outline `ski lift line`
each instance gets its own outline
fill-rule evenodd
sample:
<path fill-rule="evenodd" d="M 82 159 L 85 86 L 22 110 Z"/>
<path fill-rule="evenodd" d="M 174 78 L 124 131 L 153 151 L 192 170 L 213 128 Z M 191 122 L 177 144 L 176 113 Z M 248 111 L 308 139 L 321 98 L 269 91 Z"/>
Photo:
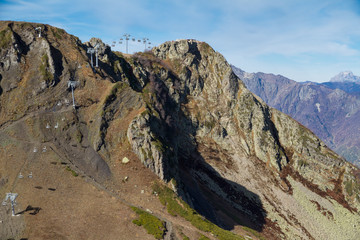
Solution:
<path fill-rule="evenodd" d="M 33 154 L 28 154 L 20 168 L 15 176 L 15 177 L 10 189 L 10 192 L 13 192 L 16 187 L 17 183 L 19 179 L 23 179 L 25 177 L 22 174 L 23 171 L 24 173 L 25 166 L 30 162 L 30 158 L 34 158 L 32 157 L 38 152 L 34 152 L 33 150 Z M 30 178 L 34 177 L 33 176 L 31 171 L 31 177 L 28 178 Z M 5 153 L 6 155 L 6 151 L 5 149 Z M 27 168 L 29 167 L 28 165 Z"/>

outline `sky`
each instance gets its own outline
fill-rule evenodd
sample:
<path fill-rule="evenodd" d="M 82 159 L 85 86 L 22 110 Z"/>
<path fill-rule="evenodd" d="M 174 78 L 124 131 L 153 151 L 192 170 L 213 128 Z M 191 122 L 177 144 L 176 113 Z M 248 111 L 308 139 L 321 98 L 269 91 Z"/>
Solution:
<path fill-rule="evenodd" d="M 342 71 L 351 71 L 360 77 L 360 0 L 220 0 L 100 0 L 0 0 L 0 20 L 28 21 L 48 24 L 65 29 L 68 33 L 78 36 L 83 42 L 87 41 L 92 37 L 97 37 L 110 44 L 114 41 L 118 43 L 126 32 L 137 39 L 148 38 L 152 46 L 159 45 L 164 42 L 179 39 L 195 39 L 206 42 L 223 55 L 229 63 L 248 72 L 260 72 L 280 74 L 297 81 L 325 82 Z M 144 50 L 144 44 L 129 41 L 129 53 Z M 125 52 L 125 44 L 118 44 L 113 49 Z"/>

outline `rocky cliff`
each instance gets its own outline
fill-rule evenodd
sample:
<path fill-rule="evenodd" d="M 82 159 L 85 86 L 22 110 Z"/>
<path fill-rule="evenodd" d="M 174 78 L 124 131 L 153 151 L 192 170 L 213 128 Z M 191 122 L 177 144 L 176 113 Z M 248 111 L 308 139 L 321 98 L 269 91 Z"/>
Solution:
<path fill-rule="evenodd" d="M 269 105 L 289 115 L 310 129 L 326 143 L 331 148 L 351 162 L 359 166 L 360 162 L 360 131 L 359 124 L 360 108 L 359 87 L 358 83 L 348 82 L 304 83 L 299 83 L 291 80 L 279 75 L 260 73 L 247 73 L 237 68 L 233 67 L 235 72 L 244 82 L 249 89 L 263 99 Z"/>
<path fill-rule="evenodd" d="M 63 164 L 75 175 L 80 174 L 84 180 L 72 181 L 85 189 L 92 183 L 105 197 L 108 193 L 112 198 L 109 202 L 137 206 L 163 220 L 167 233 L 163 236 L 167 239 L 180 239 L 187 235 L 196 240 L 202 233 L 211 239 L 244 239 L 245 235 L 257 239 L 356 239 L 360 233 L 357 227 L 360 221 L 359 208 L 359 183 L 358 170 L 331 150 L 315 135 L 290 117 L 268 106 L 259 98 L 251 93 L 237 76 L 221 54 L 214 51 L 208 44 L 194 40 L 171 41 L 154 48 L 150 52 L 127 55 L 113 52 L 97 38 L 83 44 L 77 38 L 51 26 L 40 25 L 44 30 L 42 38 L 35 37 L 36 24 L 1 22 L 1 73 L 0 118 L 1 134 L 0 143 L 4 150 L 1 159 L 1 193 L 17 190 L 23 195 L 20 204 L 33 201 L 44 206 L 38 217 L 52 220 L 40 222 L 45 226 L 34 233 L 30 226 L 35 226 L 36 220 L 28 216 L 18 222 L 18 235 L 34 236 L 38 233 L 47 234 L 44 229 L 58 229 L 51 235 L 70 239 L 75 233 L 82 239 L 96 239 L 87 232 L 63 227 L 67 215 L 53 213 L 56 209 L 45 208 L 49 195 L 35 195 L 25 188 L 26 184 L 17 179 L 19 169 L 23 172 L 37 166 L 33 173 L 42 184 L 53 182 L 53 178 L 62 179 L 63 184 L 57 184 L 60 194 L 58 200 L 52 198 L 56 206 L 60 206 L 66 200 L 76 205 L 77 199 L 72 194 L 68 178 L 57 175 Z M 100 232 L 127 235 L 135 226 L 130 222 L 134 217 L 119 220 L 129 227 L 113 226 L 113 215 L 104 215 L 95 208 L 89 215 L 102 218 L 107 223 Z M 151 190 L 151 181 L 156 181 L 154 175 L 172 189 L 174 197 L 166 198 L 162 192 Z M 99 67 L 92 69 L 86 48 L 99 43 Z M 98 206 L 94 190 L 88 190 L 88 196 L 79 209 L 71 208 L 78 214 L 84 214 L 86 206 Z M 68 80 L 77 82 L 75 93 L 76 109 L 72 109 L 71 91 L 68 87 Z M 100 200 L 102 212 L 125 209 L 118 204 L 115 209 Z M 45 148 L 46 157 L 39 158 L 37 149 Z M 140 232 L 132 235 L 144 239 L 145 233 Z M 73 223 L 82 226 L 77 218 Z M 166 205 L 167 211 L 162 207 L 161 203 Z M 153 173 L 141 167 L 140 163 Z M 120 161 L 126 156 L 128 160 Z"/>

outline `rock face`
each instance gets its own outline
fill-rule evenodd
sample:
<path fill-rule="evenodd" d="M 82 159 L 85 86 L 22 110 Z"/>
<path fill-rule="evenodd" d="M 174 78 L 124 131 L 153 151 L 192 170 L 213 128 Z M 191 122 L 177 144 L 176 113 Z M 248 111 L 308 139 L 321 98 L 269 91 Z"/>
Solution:
<path fill-rule="evenodd" d="M 0 29 L 11 32 L 9 39 L 15 39 L 16 33 L 24 44 L 20 56 L 15 54 L 15 42 L 7 39 L 0 53 L 0 59 L 13 59 L 6 65 L 2 65 L 0 71 L 2 78 L 0 85 L 4 91 L 0 96 L 0 146 L 10 146 L 5 140 L 23 138 L 27 145 L 45 143 L 60 157 L 65 159 L 87 176 L 93 178 L 105 189 L 115 193 L 118 189 L 111 188 L 124 179 L 113 166 L 124 157 L 124 153 L 134 156 L 162 180 L 168 183 L 183 200 L 212 222 L 223 228 L 236 231 L 238 225 L 254 228 L 269 239 L 355 239 L 360 233 L 356 226 L 360 222 L 359 207 L 360 180 L 357 169 L 328 148 L 318 137 L 290 117 L 268 106 L 258 97 L 252 94 L 235 74 L 222 55 L 214 51 L 208 44 L 194 40 L 183 40 L 167 42 L 147 52 L 125 57 L 120 53 L 111 52 L 99 39 L 93 39 L 88 43 L 83 44 L 76 38 L 50 26 L 43 25 L 45 37 L 39 39 L 34 36 L 34 25 L 4 22 Z M 96 45 L 100 43 L 99 58 L 99 68 L 93 69 L 89 67 L 90 56 L 86 54 L 87 47 Z M 40 91 L 31 91 L 40 84 L 42 66 L 54 78 Z M 66 86 L 69 79 L 79 82 L 75 92 L 76 110 L 70 107 L 71 92 Z M 313 93 L 303 92 L 301 98 L 310 99 Z M 133 157 L 128 164 L 121 164 L 124 168 L 136 162 Z M 126 175 L 126 183 L 135 177 Z M 49 58 L 44 62 L 42 56 L 46 53 Z M 8 89 L 11 84 L 17 87 Z M 6 159 L 0 158 L 6 164 Z"/>
<path fill-rule="evenodd" d="M 244 82 L 249 89 L 260 97 L 269 105 L 289 115 L 310 129 L 317 135 L 331 148 L 351 162 L 359 166 L 360 162 L 360 131 L 358 119 L 360 115 L 360 90 L 358 83 L 348 82 L 306 83 L 298 83 L 279 75 L 260 73 L 246 73 L 238 68 L 233 67 L 234 71 Z"/>

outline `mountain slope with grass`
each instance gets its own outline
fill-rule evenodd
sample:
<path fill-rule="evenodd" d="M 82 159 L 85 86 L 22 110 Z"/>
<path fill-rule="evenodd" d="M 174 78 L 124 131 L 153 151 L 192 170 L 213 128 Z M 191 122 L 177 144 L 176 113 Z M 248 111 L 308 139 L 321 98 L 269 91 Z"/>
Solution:
<path fill-rule="evenodd" d="M 260 99 L 251 93 L 234 73 L 222 55 L 216 52 L 206 43 L 194 40 L 183 40 L 167 42 L 147 52 L 130 55 L 114 52 L 99 39 L 92 39 L 86 43 L 60 29 L 48 25 L 16 22 L 1 22 L 0 111 L 0 193 L 3 197 L 8 192 L 18 193 L 16 212 L 20 216 L 12 217 L 9 204 L 1 207 L 2 224 L 0 238 L 54 239 L 319 239 L 355 239 L 360 233 L 356 226 L 359 222 L 359 171 L 331 150 L 307 129 L 286 115 L 269 107 Z M 92 69 L 87 49 L 98 44 L 99 67 Z M 74 92 L 76 109 L 72 107 L 72 94 L 68 84 L 69 79 L 77 83 Z M 42 37 L 37 37 L 35 27 L 42 27 Z"/>

